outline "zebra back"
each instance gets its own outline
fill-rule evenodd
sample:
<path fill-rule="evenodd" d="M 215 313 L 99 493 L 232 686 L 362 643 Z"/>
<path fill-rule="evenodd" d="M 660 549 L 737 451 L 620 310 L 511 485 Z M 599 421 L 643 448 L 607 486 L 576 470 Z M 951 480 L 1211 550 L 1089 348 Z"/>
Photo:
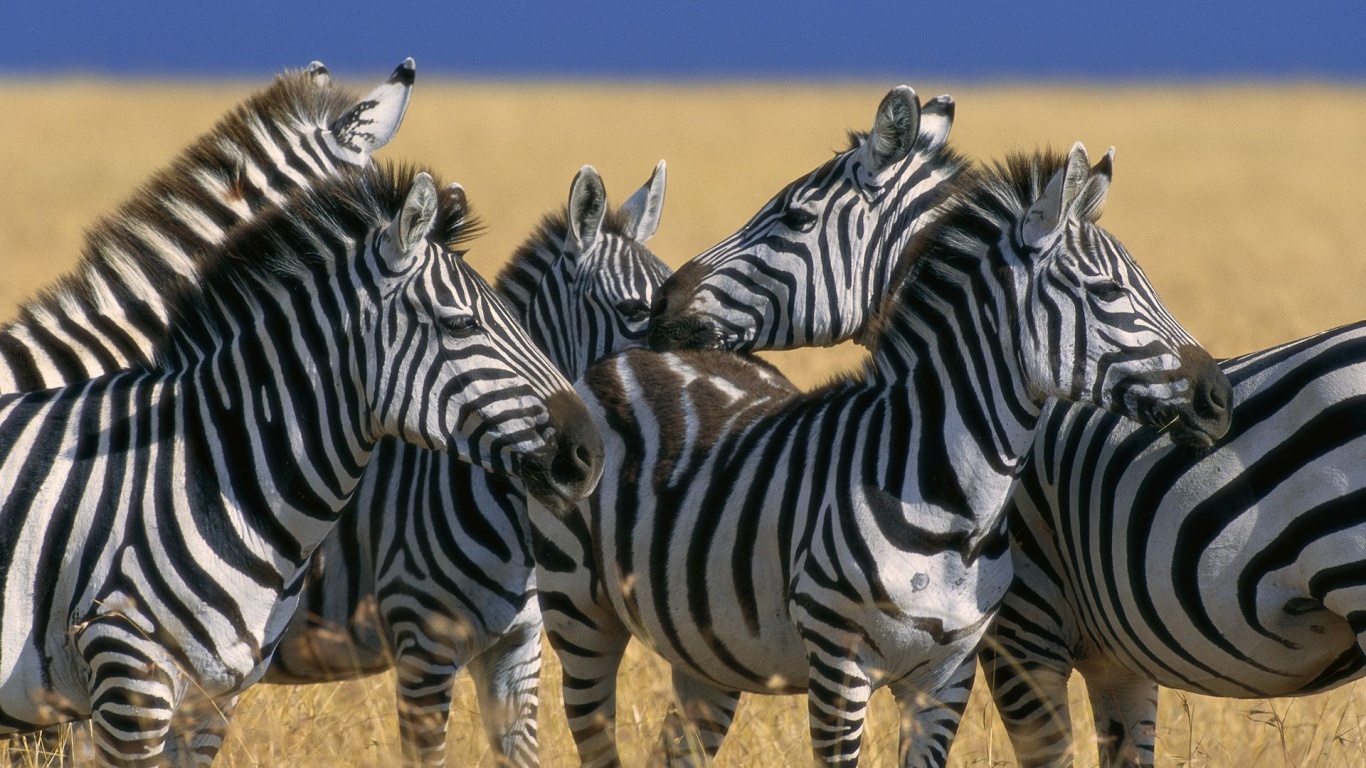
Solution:
<path fill-rule="evenodd" d="M 79 381 L 146 361 L 153 345 L 166 333 L 168 296 L 197 281 L 205 255 L 224 242 L 232 229 L 316 182 L 367 165 L 372 153 L 394 137 L 406 109 L 416 68 L 409 58 L 383 83 L 362 98 L 333 84 L 326 68 L 316 61 L 302 71 L 282 73 L 270 86 L 247 99 L 191 145 L 114 212 L 88 230 L 83 255 L 75 270 L 20 307 L 17 318 L 0 328 L 0 393 L 37 390 Z"/>
<path fill-rule="evenodd" d="M 947 145 L 955 107 L 947 94 L 922 105 L 912 88 L 899 85 L 881 101 L 870 133 L 850 133 L 849 148 L 775 194 L 741 229 L 684 265 L 666 284 L 655 308 L 649 343 L 657 349 L 692 348 L 771 349 L 830 344 L 863 337 L 878 301 L 885 296 L 899 257 L 913 236 L 933 220 L 965 161 Z"/>

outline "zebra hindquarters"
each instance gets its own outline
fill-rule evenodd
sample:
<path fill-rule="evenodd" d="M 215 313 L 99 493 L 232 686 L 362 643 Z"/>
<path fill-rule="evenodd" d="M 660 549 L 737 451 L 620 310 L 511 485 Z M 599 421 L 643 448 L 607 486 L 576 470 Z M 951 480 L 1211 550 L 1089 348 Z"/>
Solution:
<path fill-rule="evenodd" d="M 539 765 L 537 718 L 539 702 L 539 682 L 542 659 L 541 636 L 542 624 L 540 610 L 533 595 L 515 622 L 495 644 L 475 657 L 469 664 L 469 671 L 475 684 L 484 730 L 500 767 L 508 766 L 519 767 Z"/>

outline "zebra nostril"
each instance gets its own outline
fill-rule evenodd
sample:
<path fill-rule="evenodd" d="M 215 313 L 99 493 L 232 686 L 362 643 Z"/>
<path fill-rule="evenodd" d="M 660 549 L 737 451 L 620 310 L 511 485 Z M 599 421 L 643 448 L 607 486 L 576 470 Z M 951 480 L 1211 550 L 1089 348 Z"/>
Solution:
<path fill-rule="evenodd" d="M 577 445 L 574 450 L 574 458 L 579 468 L 585 476 L 590 472 L 594 462 L 591 450 L 586 445 Z"/>
<path fill-rule="evenodd" d="M 667 313 L 668 303 L 668 291 L 660 291 L 655 296 L 651 306 L 651 318 L 658 319 Z"/>
<path fill-rule="evenodd" d="M 1221 418 L 1228 413 L 1230 404 L 1228 391 L 1217 382 L 1208 382 L 1199 388 L 1194 405 L 1197 412 L 1202 418 L 1217 419 Z"/>

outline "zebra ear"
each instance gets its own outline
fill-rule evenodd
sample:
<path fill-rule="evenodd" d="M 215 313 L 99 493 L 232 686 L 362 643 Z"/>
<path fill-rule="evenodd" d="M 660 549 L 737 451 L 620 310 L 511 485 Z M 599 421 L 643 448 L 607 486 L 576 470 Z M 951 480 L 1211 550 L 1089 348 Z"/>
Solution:
<path fill-rule="evenodd" d="M 333 153 L 342 160 L 360 166 L 365 165 L 373 152 L 388 143 L 396 133 L 406 112 L 415 75 L 415 63 L 411 57 L 401 63 L 384 83 L 374 89 L 329 126 L 325 139 Z"/>
<path fill-rule="evenodd" d="M 907 157 L 911 151 L 920 128 L 921 113 L 919 101 L 913 89 L 905 85 L 900 85 L 890 91 L 879 105 L 873 128 L 865 143 L 865 166 L 873 173 L 879 173 L 890 165 Z"/>
<path fill-rule="evenodd" d="M 326 66 L 320 61 L 314 60 L 305 68 L 305 74 L 308 75 L 312 83 L 319 88 L 325 87 L 330 84 L 330 73 Z"/>
<path fill-rule="evenodd" d="M 1073 145 L 1064 164 L 1049 181 L 1042 195 L 1031 206 L 1025 215 L 1021 229 L 1022 238 L 1026 244 L 1038 248 L 1046 246 L 1074 212 L 1072 208 L 1089 177 L 1089 163 L 1084 146 L 1079 142 Z"/>
<path fill-rule="evenodd" d="M 463 215 L 467 215 L 468 204 L 467 197 L 462 185 L 453 181 L 441 190 L 441 199 L 452 210 L 459 210 Z"/>
<path fill-rule="evenodd" d="M 946 94 L 922 104 L 920 115 L 919 134 L 927 150 L 937 149 L 947 142 L 954 118 L 955 106 L 953 98 Z"/>
<path fill-rule="evenodd" d="M 396 271 L 402 271 L 409 259 L 431 233 L 434 227 L 438 211 L 438 195 L 433 178 L 423 171 L 414 177 L 397 220 L 390 226 L 395 252 L 390 266 Z"/>
<path fill-rule="evenodd" d="M 1099 218 L 1112 177 L 1114 147 L 1110 147 L 1100 161 L 1091 169 L 1089 178 L 1084 185 L 1074 206 L 1074 212 L 1077 217 L 1094 222 Z"/>
<path fill-rule="evenodd" d="M 592 166 L 586 164 L 576 175 L 572 183 L 568 206 L 568 222 L 571 236 L 578 254 L 586 254 L 591 250 L 597 241 L 606 212 L 606 193 L 600 176 Z"/>
<path fill-rule="evenodd" d="M 648 181 L 621 206 L 621 211 L 626 217 L 626 234 L 632 239 L 640 243 L 647 242 L 657 229 L 661 217 L 666 185 L 666 162 L 660 159 Z"/>

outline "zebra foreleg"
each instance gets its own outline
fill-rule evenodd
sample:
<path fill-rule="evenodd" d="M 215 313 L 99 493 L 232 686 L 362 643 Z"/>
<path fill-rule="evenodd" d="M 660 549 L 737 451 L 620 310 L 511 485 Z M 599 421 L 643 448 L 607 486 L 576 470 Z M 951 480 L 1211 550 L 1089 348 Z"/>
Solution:
<path fill-rule="evenodd" d="M 174 715 L 172 721 L 172 733 L 167 743 L 167 763 L 172 766 L 180 767 L 209 768 L 222 748 L 238 698 L 234 696 L 221 701 L 217 701 L 187 693 Z"/>
<path fill-rule="evenodd" d="M 969 655 L 938 690 L 927 692 L 904 680 L 892 683 L 890 687 L 896 700 L 900 716 L 899 763 L 905 768 L 938 768 L 946 765 L 949 750 L 960 723 L 975 681 L 977 665 L 975 655 Z"/>
<path fill-rule="evenodd" d="M 678 667 L 673 667 L 672 678 L 676 702 L 670 706 L 659 738 L 646 765 L 653 766 L 705 766 L 717 753 L 733 721 L 740 695 L 738 691 L 724 690 L 699 679 Z"/>
<path fill-rule="evenodd" d="M 500 766 L 534 766 L 538 764 L 537 716 L 539 679 L 541 664 L 541 624 L 539 611 L 533 598 L 515 624 L 492 646 L 474 658 L 468 667 L 474 681 L 485 731 Z"/>
<path fill-rule="evenodd" d="M 581 766 L 593 768 L 621 765 L 616 740 L 616 677 L 631 635 L 612 612 L 594 605 L 587 606 L 587 614 L 575 606 L 558 607 L 565 599 L 564 595 L 547 591 L 548 583 L 538 575 L 542 611 L 549 641 L 561 664 L 565 714 L 579 754 Z"/>
<path fill-rule="evenodd" d="M 815 764 L 833 766 L 854 766 L 858 765 L 867 707 L 872 691 L 872 682 L 849 649 L 856 643 L 845 643 L 804 632 L 808 650 L 809 673 L 808 686 L 808 718 Z"/>
<path fill-rule="evenodd" d="M 401 747 L 404 766 L 444 766 L 449 716 L 453 696 L 454 678 L 460 668 L 457 661 L 442 654 L 422 640 L 416 641 L 409 637 L 397 639 L 395 665 L 398 680 L 397 703 Z"/>
<path fill-rule="evenodd" d="M 1024 768 L 1043 766 L 1071 766 L 1074 757 L 1073 740 L 1067 685 L 1072 672 L 1071 656 L 1038 657 L 1029 655 L 1002 637 L 998 627 L 983 644 L 978 656 L 985 678 L 1020 765 Z"/>
<path fill-rule="evenodd" d="M 1139 676 L 1127 670 L 1108 668 L 1098 672 L 1083 671 L 1095 720 L 1099 752 L 1099 765 L 1103 768 L 1119 767 L 1128 768 L 1152 768 L 1154 761 L 1155 726 L 1158 702 L 1158 686 L 1156 682 Z"/>

